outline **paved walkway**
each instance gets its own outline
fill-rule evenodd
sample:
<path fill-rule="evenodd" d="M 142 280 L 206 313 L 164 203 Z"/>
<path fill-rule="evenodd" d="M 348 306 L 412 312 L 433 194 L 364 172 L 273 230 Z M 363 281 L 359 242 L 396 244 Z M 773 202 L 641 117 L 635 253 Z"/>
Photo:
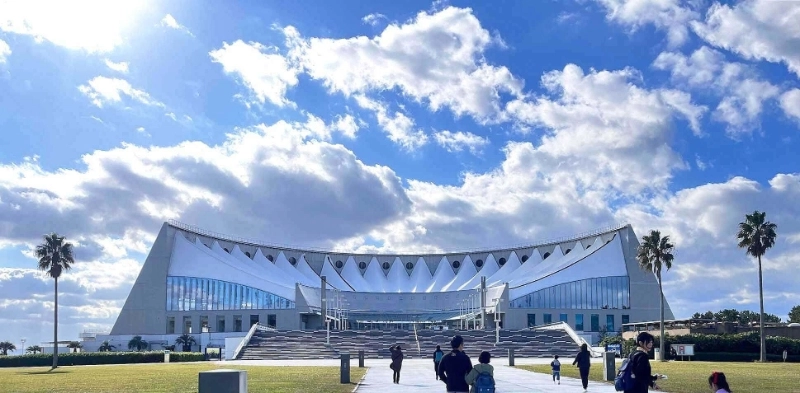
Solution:
<path fill-rule="evenodd" d="M 389 361 L 385 360 L 376 366 L 376 361 L 371 361 L 366 364 L 370 367 L 356 392 L 361 393 L 385 393 L 400 392 L 404 393 L 431 392 L 445 392 L 445 386 L 442 382 L 435 379 L 432 360 L 409 359 L 403 362 L 400 380 L 400 384 L 392 384 L 392 371 L 389 367 Z M 561 377 L 561 385 L 554 385 L 551 375 L 535 373 L 503 365 L 505 358 L 499 358 L 494 371 L 497 393 L 507 393 L 520 392 L 533 393 L 556 392 L 571 393 L 584 392 L 579 379 Z M 588 392 L 608 393 L 615 392 L 614 388 L 609 384 L 600 383 L 590 381 Z M 603 367 L 599 363 L 594 367 Z"/>

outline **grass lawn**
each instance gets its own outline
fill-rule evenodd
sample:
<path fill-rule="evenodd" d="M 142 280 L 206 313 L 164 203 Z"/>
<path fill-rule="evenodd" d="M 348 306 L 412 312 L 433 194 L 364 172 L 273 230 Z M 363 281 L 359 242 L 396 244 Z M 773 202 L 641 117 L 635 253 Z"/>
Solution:
<path fill-rule="evenodd" d="M 706 393 L 710 391 L 707 382 L 708 376 L 714 371 L 720 371 L 725 373 L 733 391 L 739 393 L 785 392 L 785 393 L 800 392 L 800 387 L 797 381 L 797 376 L 800 371 L 800 366 L 795 363 L 756 363 L 678 362 L 671 362 L 661 363 L 652 361 L 653 372 L 667 375 L 668 379 L 657 382 L 663 391 L 674 393 Z M 592 364 L 590 371 L 590 380 L 601 381 L 602 377 L 602 364 Z M 561 376 L 580 378 L 576 367 L 564 364 L 561 371 Z M 551 374 L 550 365 L 517 366 L 530 371 Z"/>
<path fill-rule="evenodd" d="M 61 367 L 52 372 L 47 368 L 0 368 L 0 391 L 9 393 L 46 392 L 92 393 L 101 392 L 126 393 L 141 392 L 153 393 L 170 392 L 187 392 L 196 393 L 198 389 L 198 372 L 220 368 L 247 370 L 248 375 L 248 392 L 352 392 L 356 384 L 366 372 L 366 368 L 351 368 L 351 384 L 339 384 L 339 367 L 249 367 L 239 366 L 217 367 L 213 364 L 191 363 L 189 364 L 158 364 Z"/>

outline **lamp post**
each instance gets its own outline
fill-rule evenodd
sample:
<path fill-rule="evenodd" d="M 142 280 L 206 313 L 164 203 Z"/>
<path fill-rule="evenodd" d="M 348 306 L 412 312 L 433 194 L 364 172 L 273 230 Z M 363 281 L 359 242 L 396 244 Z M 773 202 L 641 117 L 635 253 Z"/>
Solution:
<path fill-rule="evenodd" d="M 496 344 L 499 344 L 500 334 L 500 325 L 501 319 L 500 312 L 500 308 L 501 302 L 504 300 L 501 298 L 495 298 L 495 303 L 496 301 L 495 308 L 495 312 L 496 334 Z"/>
<path fill-rule="evenodd" d="M 26 338 L 21 338 L 21 342 L 22 346 L 21 351 L 24 355 L 25 352 L 25 346 Z"/>

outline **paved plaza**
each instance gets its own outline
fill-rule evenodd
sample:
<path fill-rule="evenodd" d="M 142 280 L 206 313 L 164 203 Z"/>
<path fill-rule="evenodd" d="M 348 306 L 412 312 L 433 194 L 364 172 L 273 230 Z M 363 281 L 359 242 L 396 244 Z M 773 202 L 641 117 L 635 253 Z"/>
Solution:
<path fill-rule="evenodd" d="M 394 392 L 411 393 L 445 392 L 445 384 L 435 379 L 432 360 L 427 359 L 408 359 L 404 361 L 401 373 L 400 384 L 392 384 L 392 371 L 389 367 L 390 359 L 365 359 L 365 366 L 370 368 L 356 390 L 357 393 L 390 393 Z M 507 366 L 507 357 L 491 359 L 495 370 L 494 375 L 498 393 L 508 393 L 523 392 L 530 393 L 551 392 L 578 393 L 584 391 L 579 379 L 561 377 L 561 385 L 554 385 L 550 375 L 535 373 Z M 325 359 L 327 360 L 304 360 L 224 361 L 223 365 L 282 366 L 339 366 L 339 360 Z M 588 392 L 610 393 L 615 391 L 612 385 L 590 381 Z M 550 359 L 516 359 L 516 365 L 535 364 L 549 364 Z M 572 359 L 562 358 L 562 368 L 571 367 Z M 358 359 L 351 360 L 351 367 L 358 367 Z M 592 367 L 602 367 L 602 364 L 593 362 Z"/>

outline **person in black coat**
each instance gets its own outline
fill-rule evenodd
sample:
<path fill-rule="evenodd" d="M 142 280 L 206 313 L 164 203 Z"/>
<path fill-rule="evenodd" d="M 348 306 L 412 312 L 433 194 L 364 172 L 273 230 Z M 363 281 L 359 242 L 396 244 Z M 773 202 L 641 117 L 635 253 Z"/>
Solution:
<path fill-rule="evenodd" d="M 393 383 L 399 384 L 400 373 L 404 356 L 400 345 L 396 345 L 398 346 L 390 347 L 391 355 L 391 367 L 393 371 Z"/>
<path fill-rule="evenodd" d="M 470 358 L 463 351 L 464 344 L 463 339 L 460 335 L 455 335 L 451 341 L 452 351 L 444 356 L 439 366 L 438 373 L 439 377 L 446 385 L 447 392 L 451 392 L 466 393 L 470 390 L 469 386 L 466 382 L 466 375 L 470 372 L 473 367 Z"/>
<path fill-rule="evenodd" d="M 651 375 L 652 370 L 650 365 L 648 352 L 653 348 L 654 337 L 650 333 L 644 332 L 640 332 L 636 339 L 637 343 L 637 348 L 631 355 L 629 365 L 634 381 L 634 385 L 633 389 L 625 390 L 624 393 L 647 393 L 650 386 L 655 390 L 660 390 L 659 386 L 654 382 L 662 376 L 658 375 Z"/>
<path fill-rule="evenodd" d="M 434 369 L 436 376 L 437 381 L 439 379 L 438 372 L 439 367 L 441 360 L 444 356 L 444 354 L 439 345 L 437 345 L 432 357 L 433 359 L 434 365 Z"/>
<path fill-rule="evenodd" d="M 572 364 L 578 366 L 583 388 L 586 390 L 588 386 L 588 378 L 590 370 L 591 364 L 591 356 L 588 350 L 588 347 L 586 343 L 581 345 L 581 348 Z"/>

